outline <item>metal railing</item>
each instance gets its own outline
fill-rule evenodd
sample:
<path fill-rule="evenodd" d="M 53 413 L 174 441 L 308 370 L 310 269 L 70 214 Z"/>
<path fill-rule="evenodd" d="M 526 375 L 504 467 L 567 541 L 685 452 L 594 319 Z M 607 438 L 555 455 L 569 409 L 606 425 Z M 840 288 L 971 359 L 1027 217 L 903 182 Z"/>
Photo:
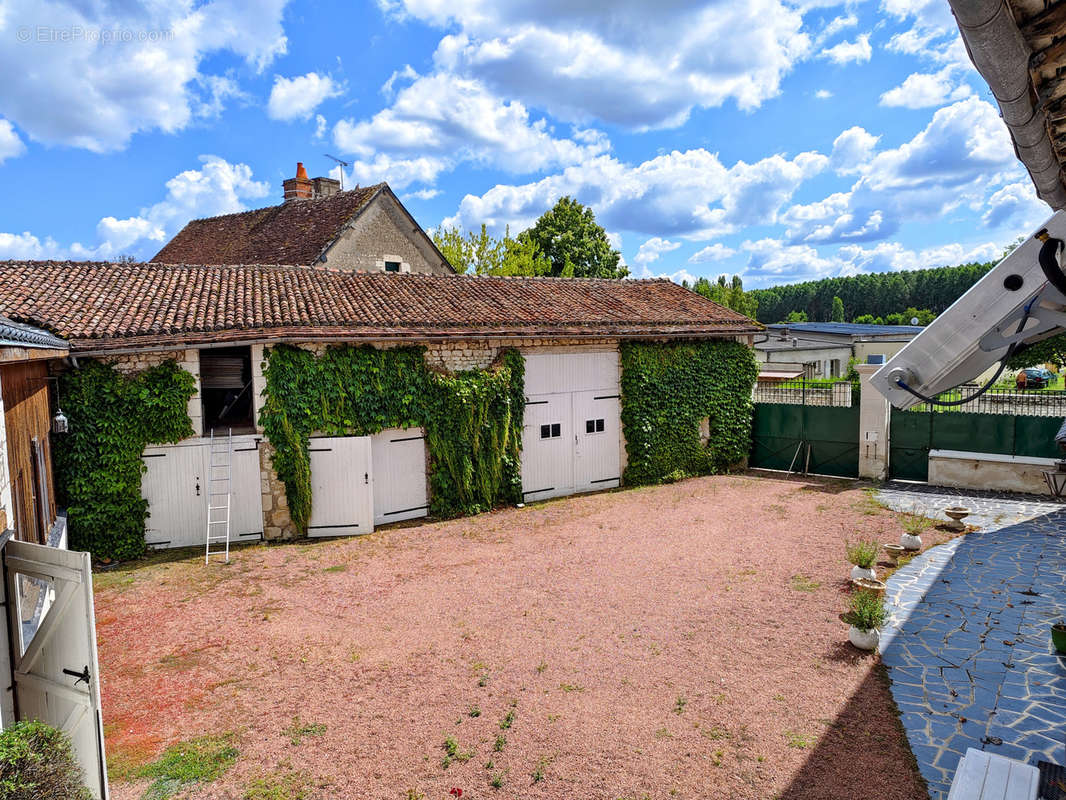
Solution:
<path fill-rule="evenodd" d="M 1014 388 L 992 388 L 972 401 L 956 406 L 940 406 L 924 403 L 913 406 L 910 411 L 960 412 L 1035 416 L 1066 417 L 1066 390 L 1021 390 Z M 973 394 L 979 388 L 977 384 L 965 384 L 936 396 L 939 401 L 956 401 Z"/>
<path fill-rule="evenodd" d="M 832 407 L 850 407 L 859 405 L 859 384 L 842 379 L 835 380 L 821 379 L 796 379 L 785 381 L 758 381 L 753 390 L 753 401 L 757 403 L 768 403 Z"/>

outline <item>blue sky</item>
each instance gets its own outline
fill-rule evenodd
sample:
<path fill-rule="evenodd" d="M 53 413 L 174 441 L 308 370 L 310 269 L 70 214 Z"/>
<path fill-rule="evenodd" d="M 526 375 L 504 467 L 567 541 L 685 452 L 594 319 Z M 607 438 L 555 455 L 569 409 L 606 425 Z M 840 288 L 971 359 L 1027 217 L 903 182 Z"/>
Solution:
<path fill-rule="evenodd" d="M 520 231 L 565 193 L 594 208 L 635 276 L 687 277 L 740 273 L 750 287 L 837 275 L 987 260 L 1049 214 L 1018 162 L 987 87 L 968 62 L 945 0 L 766 0 L 702 2 L 679 0 L 369 0 L 357 2 L 263 0 L 0 1 L 0 258 L 149 258 L 189 219 L 280 203 L 282 182 L 303 160 L 312 176 L 330 172 L 329 152 L 351 162 L 345 185 L 388 181 L 422 225 Z"/>

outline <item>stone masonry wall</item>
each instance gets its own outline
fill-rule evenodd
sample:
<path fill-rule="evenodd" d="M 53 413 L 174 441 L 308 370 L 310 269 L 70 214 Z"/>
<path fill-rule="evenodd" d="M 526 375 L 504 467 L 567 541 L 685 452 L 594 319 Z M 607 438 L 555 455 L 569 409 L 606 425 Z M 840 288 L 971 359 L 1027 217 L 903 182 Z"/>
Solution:
<path fill-rule="evenodd" d="M 327 266 L 341 269 L 380 272 L 384 271 L 384 260 L 397 261 L 408 266 L 407 271 L 415 273 L 451 274 L 453 270 L 441 266 L 439 257 L 429 248 L 416 245 L 412 238 L 420 234 L 411 232 L 410 223 L 399 209 L 387 197 L 378 197 L 338 238 L 325 254 L 325 262 Z"/>

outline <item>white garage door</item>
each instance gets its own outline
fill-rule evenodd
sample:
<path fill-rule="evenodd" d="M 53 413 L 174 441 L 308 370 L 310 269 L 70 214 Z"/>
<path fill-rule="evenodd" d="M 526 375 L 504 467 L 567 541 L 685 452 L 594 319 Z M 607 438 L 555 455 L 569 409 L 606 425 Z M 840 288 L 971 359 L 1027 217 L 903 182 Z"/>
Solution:
<path fill-rule="evenodd" d="M 619 388 L 620 365 L 617 351 L 606 352 L 531 354 L 526 356 L 526 402 L 523 437 L 522 467 L 523 493 L 527 501 L 619 486 L 621 434 Z"/>
<path fill-rule="evenodd" d="M 401 429 L 393 428 L 372 436 L 372 467 L 370 479 L 373 487 L 374 524 L 384 524 L 426 516 L 428 511 L 425 438 L 422 428 Z"/>
<path fill-rule="evenodd" d="M 373 505 L 373 490 L 371 480 L 372 459 L 371 436 L 313 437 L 310 442 L 312 497 L 312 512 L 307 534 L 312 537 L 354 535 L 372 533 L 374 524 Z"/>
<path fill-rule="evenodd" d="M 206 501 L 209 454 L 209 440 L 195 439 L 175 445 L 146 448 L 143 458 L 147 471 L 142 480 L 142 496 L 149 501 L 149 517 L 146 524 L 146 543 L 153 547 L 204 547 L 206 532 Z M 262 501 L 258 436 L 233 436 L 231 543 L 253 541 L 263 537 Z"/>

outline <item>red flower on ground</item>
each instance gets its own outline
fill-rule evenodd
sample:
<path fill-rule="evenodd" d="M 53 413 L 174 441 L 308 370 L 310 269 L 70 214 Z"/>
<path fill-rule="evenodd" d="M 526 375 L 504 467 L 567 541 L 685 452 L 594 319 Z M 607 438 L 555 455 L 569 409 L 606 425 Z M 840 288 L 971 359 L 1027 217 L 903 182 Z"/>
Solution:
<path fill-rule="evenodd" d="M 462 789 L 455 787 L 449 790 L 449 794 L 454 796 L 459 799 L 463 794 Z"/>

